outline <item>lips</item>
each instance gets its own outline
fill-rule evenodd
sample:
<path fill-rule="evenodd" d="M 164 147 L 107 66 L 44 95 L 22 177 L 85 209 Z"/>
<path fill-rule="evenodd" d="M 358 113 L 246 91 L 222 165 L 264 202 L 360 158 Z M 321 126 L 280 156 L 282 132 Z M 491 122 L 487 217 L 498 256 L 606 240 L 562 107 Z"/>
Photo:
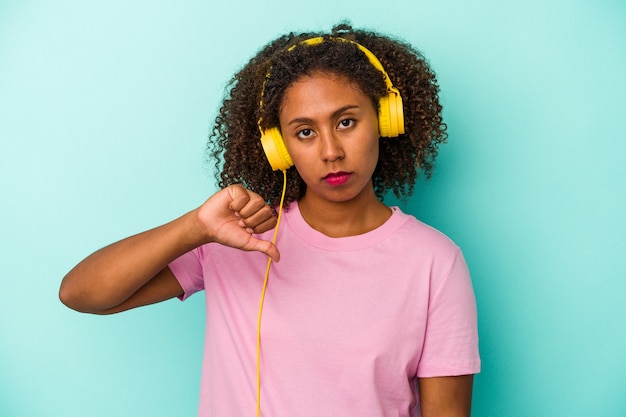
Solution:
<path fill-rule="evenodd" d="M 339 186 L 344 184 L 350 179 L 351 175 L 350 173 L 344 172 L 337 172 L 333 173 L 330 173 L 326 175 L 323 179 L 326 183 L 332 186 Z"/>

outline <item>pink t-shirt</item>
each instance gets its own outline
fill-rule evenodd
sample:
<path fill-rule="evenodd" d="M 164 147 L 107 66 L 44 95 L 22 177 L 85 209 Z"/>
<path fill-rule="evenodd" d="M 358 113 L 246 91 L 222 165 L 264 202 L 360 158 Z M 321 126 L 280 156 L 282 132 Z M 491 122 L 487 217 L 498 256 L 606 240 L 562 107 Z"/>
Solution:
<path fill-rule="evenodd" d="M 473 374 L 480 370 L 475 299 L 467 267 L 459 248 L 447 237 L 396 208 L 386 223 L 367 234 L 333 239 L 312 229 L 301 216 L 294 202 L 284 216 L 277 240 L 281 261 L 272 265 L 262 319 L 262 415 L 275 417 L 376 416 L 419 416 L 416 378 Z M 185 291 L 183 299 L 200 290 L 206 290 L 206 334 L 199 411 L 201 417 L 223 417 L 253 415 L 255 408 L 255 363 L 256 321 L 267 257 L 258 252 L 245 252 L 216 244 L 208 244 L 191 251 L 169 265 Z M 271 241 L 272 230 L 263 236 Z"/>

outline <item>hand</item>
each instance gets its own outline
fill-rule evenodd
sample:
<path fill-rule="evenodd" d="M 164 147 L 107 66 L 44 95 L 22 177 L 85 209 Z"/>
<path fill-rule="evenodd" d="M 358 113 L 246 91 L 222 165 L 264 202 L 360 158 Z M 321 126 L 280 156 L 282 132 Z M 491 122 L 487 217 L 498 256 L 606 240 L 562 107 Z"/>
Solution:
<path fill-rule="evenodd" d="M 277 247 L 269 241 L 257 239 L 252 233 L 262 233 L 272 229 L 276 224 L 277 219 L 271 207 L 266 204 L 262 197 L 240 185 L 232 185 L 214 194 L 197 210 L 197 219 L 206 232 L 210 241 L 247 251 L 259 251 L 271 257 L 274 261 L 278 261 L 280 257 Z"/>

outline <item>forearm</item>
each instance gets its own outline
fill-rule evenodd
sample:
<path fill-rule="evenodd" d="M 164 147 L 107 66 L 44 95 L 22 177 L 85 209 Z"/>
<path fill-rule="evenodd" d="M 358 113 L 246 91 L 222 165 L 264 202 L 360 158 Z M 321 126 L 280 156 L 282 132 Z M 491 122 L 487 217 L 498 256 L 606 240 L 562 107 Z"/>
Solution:
<path fill-rule="evenodd" d="M 62 282 L 59 295 L 63 303 L 76 310 L 87 312 L 97 312 L 118 306 L 136 292 L 161 271 L 174 259 L 192 249 L 209 241 L 197 220 L 195 210 L 173 221 L 157 228 L 130 237 L 108 246 L 92 254 L 82 261 L 65 276 Z"/>

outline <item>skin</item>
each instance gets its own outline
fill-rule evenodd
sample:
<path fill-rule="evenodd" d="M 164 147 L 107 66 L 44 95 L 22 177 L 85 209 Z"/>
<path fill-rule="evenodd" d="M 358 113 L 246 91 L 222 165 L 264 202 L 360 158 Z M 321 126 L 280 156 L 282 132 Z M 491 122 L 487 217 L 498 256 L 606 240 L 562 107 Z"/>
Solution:
<path fill-rule="evenodd" d="M 473 382 L 473 375 L 461 375 L 463 376 L 446 377 L 424 378 L 418 379 L 418 384 L 420 395 L 420 402 L 422 417 L 469 417 L 471 413 L 471 405 Z"/>
<path fill-rule="evenodd" d="M 296 81 L 287 89 L 279 116 L 282 134 L 299 173 L 308 186 L 299 206 L 303 217 L 313 228 L 331 237 L 351 236 L 368 232 L 382 225 L 391 216 L 391 210 L 376 198 L 371 179 L 378 160 L 378 128 L 377 113 L 372 101 L 347 79 L 326 73 L 316 73 Z M 203 244 L 213 242 L 248 251 L 259 251 L 279 261 L 279 249 L 270 242 L 257 239 L 253 234 L 268 231 L 276 225 L 276 217 L 260 196 L 236 184 L 217 192 L 198 208 L 169 223 L 110 245 L 89 256 L 68 273 L 62 281 L 59 295 L 62 302 L 75 310 L 97 314 L 110 314 L 161 301 L 182 295 L 183 290 L 167 266 L 173 259 Z M 473 375 L 418 379 L 422 417 L 466 417 L 470 415 Z"/>

